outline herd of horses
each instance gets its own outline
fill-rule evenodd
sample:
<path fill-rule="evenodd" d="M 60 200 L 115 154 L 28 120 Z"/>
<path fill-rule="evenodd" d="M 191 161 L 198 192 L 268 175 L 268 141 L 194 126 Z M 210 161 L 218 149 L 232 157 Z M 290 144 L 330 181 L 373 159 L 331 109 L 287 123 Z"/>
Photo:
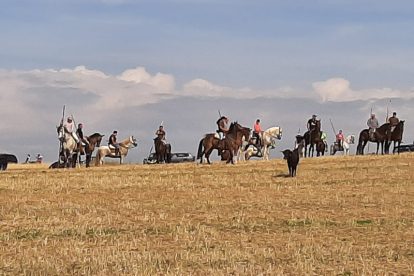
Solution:
<path fill-rule="evenodd" d="M 282 127 L 272 127 L 264 131 L 260 134 L 261 140 L 259 146 L 255 138 L 251 137 L 251 128 L 241 126 L 238 122 L 232 122 L 224 139 L 219 139 L 216 133 L 207 134 L 200 140 L 196 158 L 203 164 L 203 156 L 209 165 L 212 151 L 217 150 L 222 161 L 234 164 L 235 159 L 240 160 L 249 160 L 252 156 L 261 157 L 266 161 L 269 157 L 270 148 L 275 148 L 275 140 L 280 140 L 282 137 Z M 61 142 L 61 147 L 59 158 L 64 161 L 63 164 L 58 161 L 56 166 L 69 167 L 75 167 L 81 153 L 86 154 L 86 167 L 90 167 L 93 151 L 97 148 L 95 159 L 96 167 L 104 163 L 104 157 L 119 158 L 121 164 L 131 148 L 137 146 L 137 141 L 132 135 L 121 142 L 118 155 L 115 149 L 110 146 L 100 146 L 104 134 L 95 133 L 88 137 L 89 145 L 83 145 L 83 149 L 77 149 L 77 144 L 71 134 L 67 132 L 63 126 L 57 127 L 58 137 Z M 401 143 L 404 129 L 404 121 L 400 121 L 396 127 L 392 130 L 390 124 L 386 123 L 379 127 L 374 133 L 370 134 L 369 130 L 365 129 L 360 132 L 356 155 L 363 155 L 366 146 L 369 141 L 377 144 L 377 155 L 381 146 L 381 154 L 388 153 L 392 142 L 394 142 L 394 152 L 398 149 Z M 296 147 L 301 145 L 301 156 L 308 157 L 313 157 L 316 148 L 317 156 L 323 155 L 327 150 L 325 142 L 322 140 L 321 121 L 317 120 L 316 125 L 314 129 L 296 137 Z M 170 163 L 171 159 L 171 145 L 163 142 L 160 137 L 154 138 L 155 154 L 158 163 Z M 350 135 L 344 140 L 342 150 L 337 143 L 331 146 L 331 154 L 335 154 L 336 151 L 340 150 L 344 151 L 344 154 L 349 154 L 349 145 L 354 143 L 354 135 Z"/>

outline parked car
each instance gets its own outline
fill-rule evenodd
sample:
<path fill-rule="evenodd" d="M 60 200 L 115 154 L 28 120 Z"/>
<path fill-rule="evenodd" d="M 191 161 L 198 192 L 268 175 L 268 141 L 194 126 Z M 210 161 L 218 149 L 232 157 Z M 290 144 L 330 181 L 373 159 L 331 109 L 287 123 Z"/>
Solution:
<path fill-rule="evenodd" d="M 400 145 L 399 148 L 400 153 L 405 152 L 414 152 L 414 144 L 408 144 L 406 145 Z M 398 150 L 398 146 L 395 150 L 396 153 Z"/>
<path fill-rule="evenodd" d="M 172 153 L 171 159 L 171 163 L 175 163 L 194 162 L 196 157 L 189 153 Z M 157 160 L 155 156 L 155 153 L 150 153 L 149 156 L 143 159 L 143 164 L 153 164 L 157 163 Z"/>

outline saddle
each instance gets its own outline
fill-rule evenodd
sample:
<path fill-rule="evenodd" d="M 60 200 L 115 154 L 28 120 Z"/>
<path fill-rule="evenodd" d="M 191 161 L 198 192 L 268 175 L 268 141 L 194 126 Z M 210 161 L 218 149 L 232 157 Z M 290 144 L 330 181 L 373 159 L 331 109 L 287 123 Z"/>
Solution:
<path fill-rule="evenodd" d="M 113 145 L 109 144 L 108 145 L 109 150 L 110 148 L 111 153 L 114 153 L 115 155 L 116 149 Z M 121 153 L 120 149 L 119 152 L 120 153 Z"/>
<path fill-rule="evenodd" d="M 223 139 L 221 139 L 220 135 L 217 131 L 215 134 L 214 132 L 214 138 L 218 139 L 219 140 L 224 140 L 225 139 L 225 135 L 223 135 Z"/>

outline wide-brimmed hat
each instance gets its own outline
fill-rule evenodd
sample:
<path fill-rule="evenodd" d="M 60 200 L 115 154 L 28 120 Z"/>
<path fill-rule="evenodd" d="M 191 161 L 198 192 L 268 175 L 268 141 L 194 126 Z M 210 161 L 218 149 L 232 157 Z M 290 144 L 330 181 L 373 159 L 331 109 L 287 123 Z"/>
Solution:
<path fill-rule="evenodd" d="M 66 118 L 69 120 L 73 120 L 73 117 L 69 116 L 71 117 Z"/>

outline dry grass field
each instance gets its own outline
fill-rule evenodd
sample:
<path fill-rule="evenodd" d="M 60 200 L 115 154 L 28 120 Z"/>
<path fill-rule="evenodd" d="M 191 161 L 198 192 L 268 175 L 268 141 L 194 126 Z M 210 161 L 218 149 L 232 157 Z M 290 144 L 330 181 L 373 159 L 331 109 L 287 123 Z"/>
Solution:
<path fill-rule="evenodd" d="M 10 165 L 9 170 L 0 173 L 0 275 L 246 275 L 413 275 L 414 259 L 414 154 L 403 154 L 391 156 L 376 156 L 326 157 L 301 160 L 297 178 L 286 178 L 287 166 L 285 160 L 253 161 L 231 165 L 216 163 L 210 166 L 197 164 L 104 166 L 99 168 L 68 170 L 48 170 L 46 165 Z"/>

